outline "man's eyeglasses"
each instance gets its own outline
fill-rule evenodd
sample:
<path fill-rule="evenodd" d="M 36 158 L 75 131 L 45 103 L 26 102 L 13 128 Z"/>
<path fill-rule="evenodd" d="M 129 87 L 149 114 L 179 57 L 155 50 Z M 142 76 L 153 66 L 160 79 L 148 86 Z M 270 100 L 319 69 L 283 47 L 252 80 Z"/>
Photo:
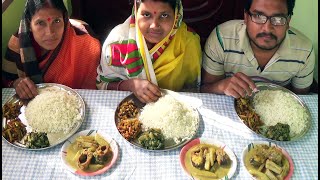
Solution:
<path fill-rule="evenodd" d="M 287 22 L 287 17 L 283 16 L 267 16 L 260 14 L 253 14 L 249 11 L 247 11 L 248 15 L 250 15 L 252 21 L 258 24 L 265 24 L 269 18 L 271 23 L 271 24 L 277 26 L 282 26 L 286 24 Z"/>

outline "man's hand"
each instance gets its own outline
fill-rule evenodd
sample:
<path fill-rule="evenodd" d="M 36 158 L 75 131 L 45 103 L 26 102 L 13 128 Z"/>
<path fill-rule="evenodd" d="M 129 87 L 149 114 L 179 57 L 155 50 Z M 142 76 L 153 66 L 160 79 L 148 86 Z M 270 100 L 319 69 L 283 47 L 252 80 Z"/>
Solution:
<path fill-rule="evenodd" d="M 251 95 L 253 91 L 257 90 L 256 86 L 252 80 L 246 75 L 240 72 L 239 72 L 235 74 L 231 77 L 229 78 L 225 78 L 225 75 L 218 76 L 212 75 L 207 72 L 203 69 L 202 70 L 202 81 L 203 85 L 201 87 L 201 92 L 210 93 L 223 94 L 234 97 L 235 98 L 243 97 L 247 95 Z"/>
<path fill-rule="evenodd" d="M 256 86 L 252 80 L 247 76 L 244 74 L 240 72 L 238 72 L 231 77 L 223 80 L 220 82 L 224 85 L 221 86 L 225 87 L 223 89 L 224 94 L 231 96 L 235 98 L 244 97 L 247 95 L 251 95 L 253 90 L 256 90 Z"/>

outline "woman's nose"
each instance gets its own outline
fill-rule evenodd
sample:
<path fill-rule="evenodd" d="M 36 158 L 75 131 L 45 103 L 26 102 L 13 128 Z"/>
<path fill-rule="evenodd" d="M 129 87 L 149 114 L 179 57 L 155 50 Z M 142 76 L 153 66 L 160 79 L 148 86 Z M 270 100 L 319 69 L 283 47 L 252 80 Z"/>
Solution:
<path fill-rule="evenodd" d="M 54 32 L 54 27 L 52 25 L 48 25 L 46 29 L 46 33 L 49 34 L 53 34 Z"/>
<path fill-rule="evenodd" d="M 157 19 L 153 20 L 150 26 L 150 28 L 156 28 L 160 27 L 160 25 Z"/>

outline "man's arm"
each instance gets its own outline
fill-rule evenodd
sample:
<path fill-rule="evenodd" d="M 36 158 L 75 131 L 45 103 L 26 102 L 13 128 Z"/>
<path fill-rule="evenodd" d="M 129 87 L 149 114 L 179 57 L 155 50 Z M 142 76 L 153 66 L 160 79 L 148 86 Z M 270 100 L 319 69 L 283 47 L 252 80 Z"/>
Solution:
<path fill-rule="evenodd" d="M 305 94 L 309 93 L 312 84 L 314 79 L 313 78 L 314 71 L 315 65 L 315 54 L 314 49 L 310 40 L 309 41 L 309 48 L 310 50 L 308 56 L 307 54 L 307 58 L 299 71 L 292 80 L 291 83 L 292 88 L 291 89 L 294 93 L 299 94 Z"/>
<path fill-rule="evenodd" d="M 224 94 L 222 88 L 217 86 L 218 82 L 224 79 L 225 77 L 225 75 L 222 75 L 218 76 L 209 74 L 208 72 L 203 69 L 202 68 L 201 73 L 202 83 L 200 88 L 200 92 L 207 93 L 213 93 L 220 94 Z"/>

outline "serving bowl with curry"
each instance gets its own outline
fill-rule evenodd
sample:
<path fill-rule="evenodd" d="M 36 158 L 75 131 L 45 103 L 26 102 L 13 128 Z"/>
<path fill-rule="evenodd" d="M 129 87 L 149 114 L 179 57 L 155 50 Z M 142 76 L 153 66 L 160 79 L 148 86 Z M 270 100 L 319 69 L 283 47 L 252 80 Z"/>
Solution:
<path fill-rule="evenodd" d="M 180 153 L 180 163 L 182 167 L 188 176 L 193 179 L 205 180 L 210 179 L 228 179 L 232 177 L 236 170 L 237 165 L 237 161 L 235 156 L 231 149 L 224 144 L 216 140 L 207 138 L 198 138 L 193 140 L 187 144 L 183 147 Z"/>
<path fill-rule="evenodd" d="M 109 136 L 102 131 L 94 130 L 85 130 L 76 134 L 66 141 L 61 150 L 61 158 L 66 168 L 70 171 L 75 174 L 86 176 L 91 176 L 101 174 L 107 171 L 116 162 L 118 155 L 118 146 L 114 139 Z"/>
<path fill-rule="evenodd" d="M 289 180 L 293 173 L 293 163 L 291 158 L 285 150 L 279 146 L 271 142 L 265 141 L 257 141 L 249 144 L 243 151 L 242 156 L 242 160 L 244 164 L 246 170 L 253 179 L 257 179 L 261 180 L 268 179 Z"/>

